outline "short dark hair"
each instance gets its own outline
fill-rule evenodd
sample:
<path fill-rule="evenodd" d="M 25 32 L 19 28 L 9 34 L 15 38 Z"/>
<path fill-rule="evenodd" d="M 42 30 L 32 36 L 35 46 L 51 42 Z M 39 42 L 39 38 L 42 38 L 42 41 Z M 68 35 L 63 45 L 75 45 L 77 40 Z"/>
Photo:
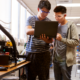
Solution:
<path fill-rule="evenodd" d="M 57 12 L 55 13 L 59 12 L 63 13 L 61 14 L 66 13 L 66 7 L 62 6 L 57 6 L 54 8 L 54 12 Z"/>
<path fill-rule="evenodd" d="M 39 3 L 38 8 L 43 9 L 41 8 L 45 8 L 49 10 L 51 9 L 51 5 L 49 1 L 47 0 L 41 0 Z"/>

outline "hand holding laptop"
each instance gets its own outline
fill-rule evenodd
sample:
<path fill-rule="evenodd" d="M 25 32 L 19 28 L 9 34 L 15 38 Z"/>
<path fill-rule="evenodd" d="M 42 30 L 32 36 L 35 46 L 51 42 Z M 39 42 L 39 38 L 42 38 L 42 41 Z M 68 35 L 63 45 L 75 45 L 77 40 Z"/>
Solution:
<path fill-rule="evenodd" d="M 53 38 L 50 38 L 44 34 L 42 34 L 41 36 L 40 34 L 40 39 L 46 42 L 47 43 L 51 43 L 53 40 Z"/>

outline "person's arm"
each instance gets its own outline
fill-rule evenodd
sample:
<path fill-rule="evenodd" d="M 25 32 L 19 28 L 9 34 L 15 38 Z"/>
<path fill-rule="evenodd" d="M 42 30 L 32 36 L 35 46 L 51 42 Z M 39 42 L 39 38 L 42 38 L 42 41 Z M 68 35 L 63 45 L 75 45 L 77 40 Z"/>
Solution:
<path fill-rule="evenodd" d="M 26 34 L 29 35 L 34 35 L 34 30 L 32 26 L 31 27 L 32 23 L 32 18 L 34 17 L 30 16 L 29 16 L 26 22 L 26 29 L 25 27 L 26 31 Z"/>
<path fill-rule="evenodd" d="M 74 23 L 73 25 L 72 23 L 71 32 L 72 39 L 64 38 L 60 35 L 62 34 L 59 34 L 58 32 L 57 37 L 56 39 L 63 42 L 64 43 L 69 46 L 73 46 L 72 47 L 80 45 L 79 44 L 79 40 L 78 33 L 76 32 L 78 32 L 76 27 Z"/>
<path fill-rule="evenodd" d="M 34 28 L 33 30 L 32 26 L 26 26 L 26 34 L 29 35 L 34 35 Z"/>

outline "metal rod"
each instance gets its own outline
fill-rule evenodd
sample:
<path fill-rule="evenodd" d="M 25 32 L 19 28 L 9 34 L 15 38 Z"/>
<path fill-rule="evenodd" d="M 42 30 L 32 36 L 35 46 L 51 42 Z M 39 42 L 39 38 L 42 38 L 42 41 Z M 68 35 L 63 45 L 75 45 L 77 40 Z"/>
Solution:
<path fill-rule="evenodd" d="M 15 41 L 11 34 L 1 25 L 0 24 L 0 29 L 6 34 L 4 35 L 8 35 L 7 36 L 11 41 L 13 45 L 13 53 L 11 54 L 14 54 L 15 66 L 17 65 L 17 55 L 19 55 L 18 51 L 17 50 Z"/>

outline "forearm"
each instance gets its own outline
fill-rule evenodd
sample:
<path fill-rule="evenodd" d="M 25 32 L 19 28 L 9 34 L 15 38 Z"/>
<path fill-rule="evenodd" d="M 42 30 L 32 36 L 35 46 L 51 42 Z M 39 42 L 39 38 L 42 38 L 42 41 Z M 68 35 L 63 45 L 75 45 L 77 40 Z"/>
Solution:
<path fill-rule="evenodd" d="M 26 31 L 27 35 L 34 35 L 34 29 L 29 29 Z"/>
<path fill-rule="evenodd" d="M 74 47 L 72 46 L 78 46 L 79 45 L 79 41 L 76 39 L 72 39 L 62 38 L 61 41 L 67 45 L 70 46 Z"/>

